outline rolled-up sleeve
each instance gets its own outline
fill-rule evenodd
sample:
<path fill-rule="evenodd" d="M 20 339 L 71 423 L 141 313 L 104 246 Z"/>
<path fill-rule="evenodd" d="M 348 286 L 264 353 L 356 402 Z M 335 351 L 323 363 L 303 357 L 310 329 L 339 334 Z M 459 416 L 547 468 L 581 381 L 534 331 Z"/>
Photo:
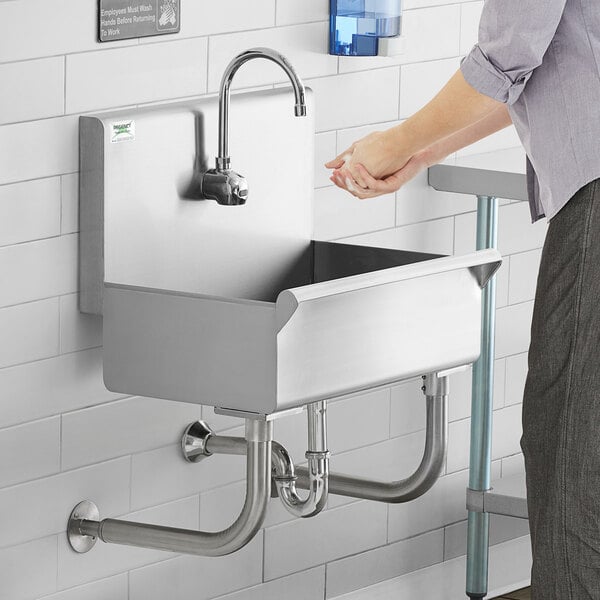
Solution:
<path fill-rule="evenodd" d="M 543 57 L 555 35 L 566 5 L 566 0 L 486 0 L 480 21 L 478 42 L 462 61 L 460 67 L 465 80 L 478 91 L 503 103 L 512 104 L 518 99 L 535 68 L 542 64 Z"/>

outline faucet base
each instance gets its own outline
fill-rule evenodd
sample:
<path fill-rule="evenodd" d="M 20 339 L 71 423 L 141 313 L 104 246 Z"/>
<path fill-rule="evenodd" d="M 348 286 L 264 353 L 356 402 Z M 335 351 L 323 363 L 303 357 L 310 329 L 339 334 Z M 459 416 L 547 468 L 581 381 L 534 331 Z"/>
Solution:
<path fill-rule="evenodd" d="M 86 553 L 92 549 L 96 543 L 98 538 L 81 533 L 81 522 L 84 520 L 95 521 L 99 521 L 99 509 L 93 502 L 85 500 L 75 506 L 71 513 L 68 521 L 67 534 L 68 540 L 71 547 L 76 553 Z"/>
<path fill-rule="evenodd" d="M 203 174 L 201 180 L 201 194 L 204 199 L 215 200 L 218 204 L 226 206 L 239 206 L 245 204 L 248 196 L 248 185 L 246 179 L 241 175 L 229 169 L 225 170 L 211 169 Z"/>

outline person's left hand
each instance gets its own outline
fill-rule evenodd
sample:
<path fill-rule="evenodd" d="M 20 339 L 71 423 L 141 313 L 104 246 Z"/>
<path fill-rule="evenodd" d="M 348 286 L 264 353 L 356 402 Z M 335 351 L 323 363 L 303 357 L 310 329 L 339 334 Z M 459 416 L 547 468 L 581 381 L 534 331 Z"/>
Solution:
<path fill-rule="evenodd" d="M 396 173 L 411 159 L 411 154 L 403 143 L 403 131 L 400 126 L 381 132 L 375 132 L 370 134 L 354 143 L 351 147 L 334 159 L 326 164 L 327 168 L 341 170 L 343 177 L 357 183 L 361 187 L 367 187 L 356 165 L 362 164 L 375 179 L 383 179 Z"/>
<path fill-rule="evenodd" d="M 366 199 L 396 192 L 398 190 L 419 173 L 430 166 L 430 161 L 426 152 L 422 152 L 413 156 L 400 170 L 385 178 L 381 179 L 377 179 L 371 175 L 367 169 L 361 164 L 355 164 L 355 171 L 357 174 L 357 179 L 351 178 L 341 169 L 335 169 L 330 179 L 335 185 L 347 191 L 359 199 Z"/>

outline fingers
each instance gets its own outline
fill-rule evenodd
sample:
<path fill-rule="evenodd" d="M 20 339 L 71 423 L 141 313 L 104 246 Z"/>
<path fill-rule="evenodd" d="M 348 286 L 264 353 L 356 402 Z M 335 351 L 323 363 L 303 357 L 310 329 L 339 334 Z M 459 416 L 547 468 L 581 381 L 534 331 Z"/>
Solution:
<path fill-rule="evenodd" d="M 355 169 L 360 172 L 361 178 L 367 188 L 378 193 L 378 195 L 392 193 L 396 192 L 422 170 L 423 167 L 416 161 L 411 159 L 402 169 L 384 179 L 377 179 L 373 178 L 363 165 L 357 164 Z"/>
<path fill-rule="evenodd" d="M 344 180 L 348 179 L 354 184 L 361 188 L 366 189 L 368 186 L 365 180 L 363 179 L 362 174 L 366 170 L 360 171 L 356 169 L 356 165 L 353 160 L 353 154 L 348 152 L 341 156 L 340 166 L 332 167 L 340 171 Z M 334 162 L 333 160 L 331 163 L 327 163 L 326 166 L 328 166 Z"/>
<path fill-rule="evenodd" d="M 330 179 L 335 185 L 359 199 L 364 199 L 373 198 L 381 194 L 376 191 L 361 188 L 356 182 L 349 178 L 343 176 L 340 171 L 336 171 L 335 173 Z"/>
<path fill-rule="evenodd" d="M 364 168 L 361 170 L 357 168 L 357 165 L 352 165 L 348 164 L 345 169 L 352 177 L 360 187 L 365 189 L 370 187 L 364 175 L 364 174 L 368 172 Z"/>
<path fill-rule="evenodd" d="M 362 177 L 366 170 L 359 171 L 353 162 L 352 155 L 345 155 L 345 160 L 341 167 L 336 169 L 346 184 L 349 191 L 354 191 L 349 188 L 359 188 L 366 189 L 369 187 L 364 178 Z"/>
<path fill-rule="evenodd" d="M 351 156 L 354 150 L 354 143 L 353 145 L 335 158 L 325 164 L 325 167 L 331 169 L 338 169 L 342 167 Z"/>
<path fill-rule="evenodd" d="M 354 167 L 358 176 L 357 181 L 362 181 L 362 187 L 370 189 L 375 190 L 379 188 L 383 180 L 374 179 L 363 165 L 358 164 Z"/>
<path fill-rule="evenodd" d="M 360 191 L 360 187 L 357 182 L 354 181 L 353 178 L 343 171 L 339 169 L 336 169 L 330 178 L 337 186 L 348 191 L 352 193 Z"/>
<path fill-rule="evenodd" d="M 360 165 L 356 165 L 356 170 L 359 174 L 357 181 L 361 181 L 362 183 L 360 192 L 362 196 L 370 198 L 395 192 L 400 186 L 398 180 L 394 178 L 378 179 L 371 176 L 364 166 L 359 164 Z"/>
<path fill-rule="evenodd" d="M 338 169 L 342 167 L 345 163 L 345 160 L 340 156 L 326 163 L 325 162 L 325 167 L 329 169 Z"/>
<path fill-rule="evenodd" d="M 345 165 L 343 167 L 335 171 L 337 177 L 343 184 L 348 191 L 353 192 L 360 191 L 360 189 L 365 187 L 361 182 L 357 180 L 349 169 Z"/>
<path fill-rule="evenodd" d="M 357 197 L 362 197 L 369 191 L 364 189 L 346 172 L 338 169 L 333 172 L 333 173 L 330 179 L 336 186 L 348 192 Z"/>
<path fill-rule="evenodd" d="M 357 181 L 347 168 L 342 168 L 334 170 L 334 171 L 330 179 L 336 186 L 350 193 L 354 196 L 360 199 L 364 199 L 374 197 L 381 193 L 374 189 L 368 189 L 364 183 L 363 177 L 360 178 L 362 182 Z M 377 180 L 373 179 L 363 167 L 363 172 L 370 181 L 377 183 Z"/>
<path fill-rule="evenodd" d="M 423 168 L 418 161 L 411 159 L 402 169 L 390 176 L 384 179 L 375 179 L 362 164 L 353 165 L 352 172 L 347 164 L 339 169 L 335 169 L 330 179 L 338 187 L 347 191 L 359 199 L 368 199 L 387 194 L 393 193 L 397 191 L 417 174 Z"/>

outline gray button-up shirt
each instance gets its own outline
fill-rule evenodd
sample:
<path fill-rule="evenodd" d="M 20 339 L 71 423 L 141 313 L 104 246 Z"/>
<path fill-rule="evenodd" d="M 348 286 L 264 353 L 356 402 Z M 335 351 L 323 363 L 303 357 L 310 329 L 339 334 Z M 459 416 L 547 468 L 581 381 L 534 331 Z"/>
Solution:
<path fill-rule="evenodd" d="M 510 114 L 527 154 L 527 177 L 532 223 L 544 216 L 551 219 L 581 187 L 600 176 L 600 0 L 486 0 L 479 28 L 479 41 L 461 63 L 461 70 L 467 82 L 483 94 L 508 104 Z"/>

